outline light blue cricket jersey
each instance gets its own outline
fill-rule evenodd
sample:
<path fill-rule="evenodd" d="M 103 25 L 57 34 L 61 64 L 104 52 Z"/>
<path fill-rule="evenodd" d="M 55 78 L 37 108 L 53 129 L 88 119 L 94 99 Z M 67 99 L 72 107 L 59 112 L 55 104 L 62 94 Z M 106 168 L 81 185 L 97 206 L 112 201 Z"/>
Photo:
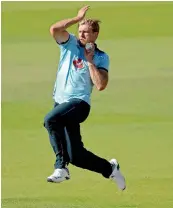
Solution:
<path fill-rule="evenodd" d="M 89 104 L 90 104 L 90 97 L 92 92 L 93 84 L 91 79 L 89 70 L 87 62 L 84 53 L 84 48 L 79 41 L 74 35 L 70 34 L 69 38 L 67 42 L 62 44 L 59 44 L 60 50 L 60 59 L 57 74 L 56 81 L 55 81 L 53 97 L 56 103 L 61 103 L 69 101 L 72 98 L 78 98 L 83 100 Z M 108 71 L 109 65 L 109 58 L 107 54 L 102 51 L 100 51 L 96 46 L 96 48 L 93 60 L 95 65 L 98 69 L 103 69 Z"/>

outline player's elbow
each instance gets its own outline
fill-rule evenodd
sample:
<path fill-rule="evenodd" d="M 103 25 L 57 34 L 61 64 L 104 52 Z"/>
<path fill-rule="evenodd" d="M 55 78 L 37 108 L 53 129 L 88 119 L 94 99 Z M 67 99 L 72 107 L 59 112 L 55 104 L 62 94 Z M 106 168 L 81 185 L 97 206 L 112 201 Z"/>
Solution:
<path fill-rule="evenodd" d="M 55 35 L 60 33 L 61 32 L 61 28 L 57 27 L 53 25 L 50 27 L 50 33 L 54 38 Z"/>
<path fill-rule="evenodd" d="M 53 37 L 54 35 L 57 30 L 58 29 L 53 26 L 51 26 L 50 29 L 50 33 Z"/>
<path fill-rule="evenodd" d="M 97 90 L 100 91 L 102 91 L 106 88 L 107 84 L 103 85 L 101 85 L 97 86 Z"/>
<path fill-rule="evenodd" d="M 99 87 L 101 88 L 97 88 L 99 92 L 100 91 L 102 91 L 106 88 L 102 87 Z"/>
<path fill-rule="evenodd" d="M 102 91 L 106 88 L 108 83 L 108 79 L 106 79 L 101 82 L 96 86 L 98 90 L 98 91 Z"/>

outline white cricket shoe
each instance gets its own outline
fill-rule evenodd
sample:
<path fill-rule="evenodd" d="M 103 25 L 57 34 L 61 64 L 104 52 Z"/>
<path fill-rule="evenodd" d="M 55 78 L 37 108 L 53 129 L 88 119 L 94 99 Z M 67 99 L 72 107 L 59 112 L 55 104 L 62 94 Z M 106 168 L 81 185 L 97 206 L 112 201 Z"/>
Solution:
<path fill-rule="evenodd" d="M 120 167 L 118 161 L 115 159 L 111 159 L 110 162 L 112 166 L 113 171 L 111 175 L 110 174 L 110 179 L 111 179 L 115 182 L 116 182 L 118 186 L 121 190 L 125 190 L 126 188 L 125 178 L 124 177 L 120 171 Z"/>
<path fill-rule="evenodd" d="M 63 182 L 65 180 L 69 180 L 70 178 L 70 176 L 68 168 L 63 168 L 61 169 L 55 169 L 54 173 L 47 178 L 47 182 L 51 182 L 58 183 Z"/>

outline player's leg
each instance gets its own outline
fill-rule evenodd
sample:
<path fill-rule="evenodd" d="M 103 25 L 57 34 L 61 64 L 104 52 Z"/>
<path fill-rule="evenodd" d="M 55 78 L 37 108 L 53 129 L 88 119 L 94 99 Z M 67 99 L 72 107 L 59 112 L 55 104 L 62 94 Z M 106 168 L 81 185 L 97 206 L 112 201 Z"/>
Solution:
<path fill-rule="evenodd" d="M 55 168 L 65 168 L 66 164 L 67 163 L 69 162 L 69 158 L 67 153 L 65 136 L 64 127 L 62 123 L 61 122 L 57 122 L 57 117 L 59 113 L 59 111 L 61 111 L 62 110 L 58 108 L 59 104 L 57 103 L 55 103 L 54 109 L 53 109 L 45 116 L 44 121 L 44 126 L 47 130 L 49 135 L 50 143 L 56 156 L 56 160 L 55 165 L 54 163 Z"/>
<path fill-rule="evenodd" d="M 84 108 L 90 106 L 86 103 L 84 102 L 83 101 L 84 105 L 81 105 L 81 100 L 79 99 L 73 99 L 69 102 L 65 102 L 56 106 L 55 107 L 54 109 L 47 114 L 44 121 L 44 125 L 47 130 L 49 134 L 50 140 L 50 142 L 55 153 L 56 154 L 55 169 L 54 173 L 49 177 L 48 176 L 48 181 L 51 182 L 60 182 L 62 181 L 70 178 L 69 173 L 69 172 L 66 166 L 69 162 L 69 157 L 67 151 L 67 147 L 66 140 L 64 134 L 64 128 L 66 124 L 70 121 L 71 122 L 81 121 L 85 119 L 85 118 L 89 112 L 84 109 Z"/>
<path fill-rule="evenodd" d="M 66 111 L 66 105 L 64 106 L 63 104 L 61 107 L 57 107 L 60 105 L 57 103 L 55 103 L 54 109 L 49 112 L 45 117 L 44 122 L 44 126 L 47 130 L 49 135 L 50 143 L 54 152 L 56 156 L 56 158 L 54 166 L 55 169 L 52 175 L 50 175 L 47 179 L 48 182 L 57 182 L 57 183 L 70 179 L 70 175 L 67 166 L 69 162 L 69 157 L 67 151 L 67 146 L 65 137 L 64 126 L 62 122 L 60 122 L 59 116 L 61 113 Z"/>
<path fill-rule="evenodd" d="M 87 169 L 101 174 L 108 179 L 112 172 L 112 167 L 110 163 L 106 160 L 105 159 L 98 156 L 89 151 L 85 148 L 83 143 L 81 139 L 80 128 L 80 124 L 78 123 L 73 122 L 73 123 L 67 125 L 66 128 L 67 133 L 66 134 L 66 138 L 68 134 L 68 138 L 67 141 L 71 140 L 70 141 L 70 152 L 72 153 L 69 153 L 70 158 L 70 162 L 74 165 L 85 169 Z"/>
<path fill-rule="evenodd" d="M 70 142 L 70 152 L 69 149 L 70 162 L 74 165 L 81 168 L 96 172 L 102 174 L 105 178 L 109 178 L 115 181 L 120 189 L 123 190 L 126 188 L 125 181 L 124 177 L 120 171 L 120 167 L 119 164 L 116 159 L 112 159 L 111 161 L 107 161 L 107 160 L 96 155 L 89 151 L 85 148 L 81 139 L 80 128 L 80 124 L 74 122 L 68 125 L 67 125 L 65 130 L 68 143 Z"/>
<path fill-rule="evenodd" d="M 81 168 L 96 172 L 101 174 L 106 178 L 110 178 L 114 180 L 117 184 L 120 189 L 123 190 L 126 188 L 125 181 L 124 177 L 120 171 L 120 167 L 119 164 L 116 159 L 112 159 L 111 161 L 107 161 L 107 160 L 98 156 L 87 150 L 84 146 L 81 138 L 80 129 L 80 124 L 76 122 L 68 122 L 70 123 L 66 125 L 65 131 L 66 139 L 68 146 L 68 151 L 70 159 L 70 162 L 74 165 Z"/>
<path fill-rule="evenodd" d="M 81 140 L 80 129 L 79 123 L 84 121 L 87 117 L 89 113 L 90 108 L 88 104 L 78 99 L 74 99 L 67 103 L 64 103 L 58 106 L 58 110 L 56 114 L 56 119 L 55 119 L 57 124 L 60 123 L 64 125 L 62 126 L 66 126 L 66 141 L 68 141 L 68 151 L 70 158 L 71 163 L 79 167 L 100 173 L 106 178 L 111 178 L 116 181 L 121 189 L 125 189 L 125 181 L 119 169 L 119 165 L 115 159 L 109 162 L 106 160 L 100 157 L 85 149 Z"/>

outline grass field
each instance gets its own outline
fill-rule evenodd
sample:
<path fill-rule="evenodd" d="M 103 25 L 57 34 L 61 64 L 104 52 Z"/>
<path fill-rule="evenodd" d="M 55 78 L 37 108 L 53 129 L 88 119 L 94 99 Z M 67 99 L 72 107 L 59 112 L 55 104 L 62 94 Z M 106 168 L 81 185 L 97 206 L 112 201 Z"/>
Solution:
<path fill-rule="evenodd" d="M 101 93 L 94 90 L 92 97 L 92 110 L 89 118 L 82 126 L 82 133 L 85 146 L 99 155 L 108 159 L 115 157 L 119 159 L 123 171 L 126 176 L 128 189 L 124 192 L 119 191 L 112 182 L 95 173 L 80 169 L 70 165 L 71 180 L 60 184 L 47 184 L 46 178 L 53 170 L 54 156 L 45 130 L 42 125 L 44 116 L 52 107 L 52 93 L 59 56 L 59 50 L 49 34 L 49 26 L 60 19 L 75 16 L 77 11 L 86 2 L 2 2 L 2 127 L 2 208 L 9 208 L 173 208 L 173 73 L 173 2 L 90 2 L 91 8 L 87 16 L 102 19 L 100 38 L 97 43 L 110 55 L 111 62 L 110 73 L 110 81 L 107 89 Z M 76 33 L 75 25 L 69 31 Z"/>

